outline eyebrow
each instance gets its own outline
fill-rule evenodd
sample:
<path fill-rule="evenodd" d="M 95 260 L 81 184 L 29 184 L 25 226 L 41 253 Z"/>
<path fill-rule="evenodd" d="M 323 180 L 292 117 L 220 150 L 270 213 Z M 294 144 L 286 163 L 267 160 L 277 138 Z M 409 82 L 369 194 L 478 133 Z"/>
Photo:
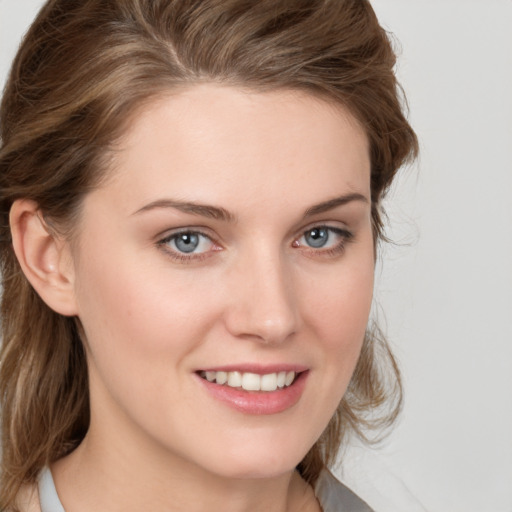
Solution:
<path fill-rule="evenodd" d="M 187 213 L 226 222 L 233 222 L 237 219 L 234 214 L 223 208 L 194 202 L 169 199 L 160 199 L 149 203 L 133 213 L 135 215 L 155 209 L 166 208 L 172 208 Z M 359 193 L 351 193 L 334 198 L 317 204 L 312 206 L 305 211 L 303 217 L 307 218 L 317 214 L 320 214 L 355 201 L 359 201 L 365 203 L 369 202 L 365 196 Z"/>
<path fill-rule="evenodd" d="M 355 201 L 366 203 L 369 203 L 368 199 L 363 194 L 357 193 L 352 193 L 344 195 L 326 201 L 315 205 L 307 209 L 304 214 L 304 218 L 310 217 L 314 215 L 320 214 Z"/>
<path fill-rule="evenodd" d="M 148 204 L 136 211 L 134 215 L 154 209 L 165 208 L 172 208 L 187 213 L 217 220 L 228 222 L 235 222 L 235 216 L 224 208 L 220 207 L 192 202 L 169 199 L 159 199 Z"/>

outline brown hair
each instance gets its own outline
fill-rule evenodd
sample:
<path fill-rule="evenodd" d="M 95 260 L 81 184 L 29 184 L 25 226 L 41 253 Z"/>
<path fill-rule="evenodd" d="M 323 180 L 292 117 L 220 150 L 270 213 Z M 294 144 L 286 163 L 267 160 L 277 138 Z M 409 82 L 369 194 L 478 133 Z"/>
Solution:
<path fill-rule="evenodd" d="M 1 106 L 0 189 L 0 254 L 3 277 L 2 318 L 3 340 L 0 375 L 2 449 L 0 509 L 11 507 L 22 483 L 32 482 L 42 467 L 72 451 L 80 442 L 88 428 L 89 414 L 87 366 L 76 319 L 58 315 L 45 304 L 28 283 L 13 252 L 8 218 L 12 202 L 21 197 L 37 202 L 46 220 L 61 229 L 71 230 L 83 196 L 99 184 L 110 148 L 126 127 L 130 116 L 141 104 L 170 89 L 202 82 L 214 82 L 260 90 L 291 89 L 306 91 L 346 106 L 365 128 L 370 143 L 372 211 L 375 240 L 382 236 L 381 200 L 399 167 L 417 153 L 417 140 L 403 114 L 400 90 L 393 72 L 395 54 L 368 1 L 362 0 L 52 0 L 46 3 L 27 34 L 13 64 Z M 298 467 L 308 482 L 314 483 L 322 467 L 333 462 L 345 435 L 351 431 L 365 437 L 369 428 L 392 424 L 401 404 L 401 384 L 397 366 L 384 338 L 368 332 L 349 388 L 328 428 Z"/>

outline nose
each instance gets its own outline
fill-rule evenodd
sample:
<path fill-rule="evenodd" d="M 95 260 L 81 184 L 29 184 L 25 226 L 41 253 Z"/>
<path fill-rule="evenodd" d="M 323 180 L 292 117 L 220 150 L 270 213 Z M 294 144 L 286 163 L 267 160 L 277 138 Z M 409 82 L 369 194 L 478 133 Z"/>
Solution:
<path fill-rule="evenodd" d="M 299 327 L 299 314 L 297 304 L 297 298 L 294 293 L 293 272 L 285 263 L 279 254 L 272 255 L 264 254 L 259 257 L 253 254 L 239 262 L 231 272 L 229 290 L 226 292 L 230 295 L 229 306 L 225 313 L 225 321 L 228 332 L 237 337 L 252 339 L 267 344 L 276 344 L 283 343 L 295 333 Z"/>

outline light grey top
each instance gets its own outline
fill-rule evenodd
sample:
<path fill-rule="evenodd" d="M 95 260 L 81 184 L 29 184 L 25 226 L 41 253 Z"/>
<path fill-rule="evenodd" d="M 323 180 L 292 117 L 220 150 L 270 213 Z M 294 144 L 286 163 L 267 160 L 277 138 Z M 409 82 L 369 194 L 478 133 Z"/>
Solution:
<path fill-rule="evenodd" d="M 315 486 L 315 494 L 322 508 L 323 512 L 375 512 L 367 504 L 347 487 L 340 482 L 327 470 L 323 470 Z"/>
<path fill-rule="evenodd" d="M 40 474 L 38 480 L 38 486 L 41 510 L 41 512 L 65 512 L 65 511 L 61 503 L 56 490 L 51 472 L 49 468 L 45 468 Z"/>
<path fill-rule="evenodd" d="M 335 478 L 329 471 L 324 470 L 321 474 L 315 487 L 315 494 L 324 512 L 374 512 L 369 506 Z M 45 468 L 39 475 L 38 483 L 40 500 L 41 512 L 65 512 L 57 493 L 51 472 L 49 468 Z"/>

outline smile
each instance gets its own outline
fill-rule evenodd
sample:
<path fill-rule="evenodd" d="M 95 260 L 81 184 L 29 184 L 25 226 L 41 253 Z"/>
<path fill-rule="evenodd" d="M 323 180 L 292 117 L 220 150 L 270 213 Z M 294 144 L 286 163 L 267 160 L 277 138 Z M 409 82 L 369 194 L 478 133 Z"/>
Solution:
<path fill-rule="evenodd" d="M 297 375 L 295 371 L 284 371 L 260 375 L 255 373 L 235 371 L 226 372 L 224 371 L 203 371 L 198 374 L 204 379 L 211 383 L 245 390 L 246 391 L 258 391 L 271 392 L 286 388 L 293 384 Z"/>
<path fill-rule="evenodd" d="M 217 370 L 200 370 L 194 373 L 198 381 L 209 396 L 229 407 L 245 414 L 256 415 L 269 415 L 283 412 L 293 407 L 300 399 L 304 391 L 309 374 L 309 369 L 305 367 L 285 368 L 281 367 L 274 368 L 225 368 Z"/>

